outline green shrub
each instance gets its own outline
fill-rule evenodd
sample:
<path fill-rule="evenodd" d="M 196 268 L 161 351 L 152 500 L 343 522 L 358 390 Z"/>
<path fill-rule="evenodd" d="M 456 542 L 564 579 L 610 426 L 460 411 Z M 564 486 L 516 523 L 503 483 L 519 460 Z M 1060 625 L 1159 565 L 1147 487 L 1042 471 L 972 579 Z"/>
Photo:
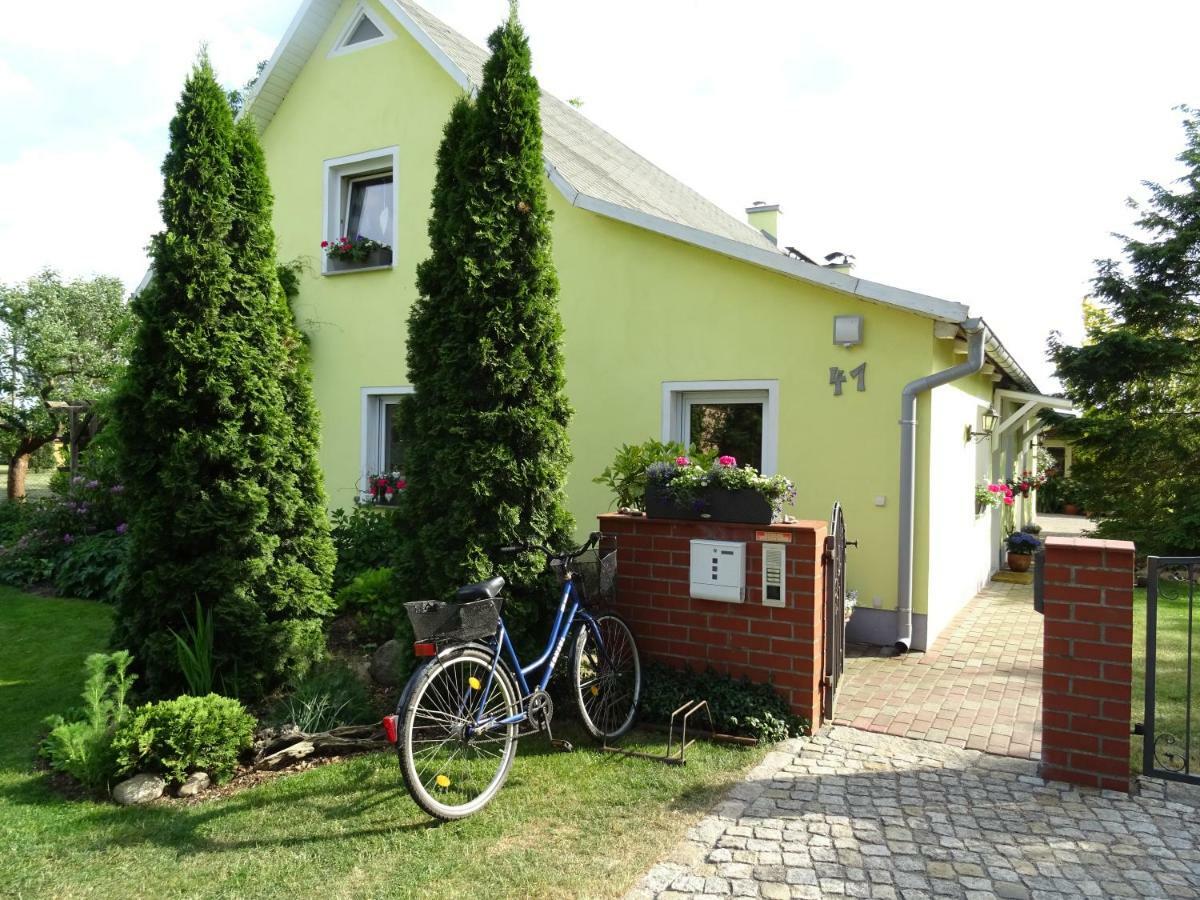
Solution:
<path fill-rule="evenodd" d="M 137 328 L 129 363 L 114 401 L 112 425 L 130 516 L 128 568 L 115 609 L 115 642 L 134 649 L 149 696 L 173 697 L 186 685 L 171 631 L 181 632 L 197 601 L 213 615 L 216 670 L 237 675 L 240 694 L 257 698 L 305 671 L 324 654 L 324 624 L 332 609 L 330 590 L 334 559 L 317 450 L 319 436 L 306 349 L 278 280 L 269 185 L 262 153 L 251 121 L 235 126 L 225 93 L 203 53 L 187 80 L 170 127 L 170 148 L 163 164 L 162 231 L 150 239 L 154 276 L 131 302 Z"/>
<path fill-rule="evenodd" d="M 338 593 L 335 599 L 338 610 L 353 613 L 359 625 L 361 636 L 373 641 L 383 641 L 394 637 L 412 643 L 411 628 L 400 597 L 394 571 L 390 568 L 380 568 L 362 572 L 347 586 Z"/>
<path fill-rule="evenodd" d="M 709 669 L 700 674 L 687 668 L 681 670 L 650 662 L 644 669 L 644 680 L 640 711 L 643 719 L 666 724 L 670 719 L 671 713 L 688 700 L 707 700 L 717 731 L 753 737 L 765 742 L 773 742 L 809 733 L 810 724 L 807 720 L 792 713 L 786 701 L 768 684 L 754 684 L 745 679 L 735 679 Z"/>
<path fill-rule="evenodd" d="M 389 565 L 393 562 L 396 551 L 397 538 L 391 511 L 361 505 L 350 510 L 338 509 L 331 514 L 331 533 L 337 559 L 333 582 L 333 591 L 337 593 L 351 583 L 358 575 L 367 570 Z"/>
<path fill-rule="evenodd" d="M 623 444 L 617 451 L 613 462 L 594 478 L 592 482 L 608 487 L 614 495 L 617 508 L 643 508 L 647 479 L 647 468 L 656 463 L 674 463 L 679 457 L 686 457 L 692 462 L 707 468 L 716 460 L 717 455 L 715 451 L 702 452 L 693 447 L 687 448 L 677 442 L 663 442 L 651 439 L 636 445 Z"/>
<path fill-rule="evenodd" d="M 29 501 L 0 502 L 0 546 L 7 546 L 21 537 L 31 528 L 31 515 L 32 505 Z"/>
<path fill-rule="evenodd" d="M 323 731 L 342 725 L 366 724 L 377 721 L 379 717 L 366 686 L 354 672 L 342 663 L 328 663 L 321 666 L 294 686 L 292 693 L 277 703 L 265 719 L 272 725 L 292 724 L 306 733 Z"/>
<path fill-rule="evenodd" d="M 127 672 L 133 658 L 125 650 L 109 654 L 92 654 L 85 661 L 87 676 L 82 694 L 83 707 L 69 712 L 67 716 L 52 716 L 45 721 L 52 729 L 38 750 L 55 770 L 69 774 L 88 787 L 94 789 L 104 788 L 117 772 L 118 768 L 113 741 L 115 731 L 129 719 L 130 711 L 126 703 L 128 692 L 136 676 Z"/>
<path fill-rule="evenodd" d="M 161 772 L 171 783 L 182 783 L 190 772 L 204 770 L 218 783 L 227 780 L 235 770 L 241 753 L 251 747 L 256 721 L 237 700 L 210 694 L 203 697 L 182 696 L 175 699 L 150 703 L 135 709 L 126 722 L 117 729 L 113 739 L 118 769 L 122 773 L 151 770 Z"/>
<path fill-rule="evenodd" d="M 54 562 L 53 577 L 56 591 L 62 595 L 111 602 L 116 599 L 117 591 L 124 569 L 128 543 L 125 535 L 112 531 L 77 538 L 67 544 Z"/>
<path fill-rule="evenodd" d="M 49 554 L 43 542 L 27 534 L 10 546 L 0 547 L 0 582 L 18 587 L 26 587 L 47 581 L 53 576 L 55 560 L 53 556 Z"/>

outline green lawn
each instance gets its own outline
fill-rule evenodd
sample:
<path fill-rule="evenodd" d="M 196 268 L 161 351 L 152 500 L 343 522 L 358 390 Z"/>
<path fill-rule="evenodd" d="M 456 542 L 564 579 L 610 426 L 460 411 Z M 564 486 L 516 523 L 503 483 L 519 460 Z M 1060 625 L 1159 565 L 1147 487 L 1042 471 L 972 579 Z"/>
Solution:
<path fill-rule="evenodd" d="M 41 471 L 28 471 L 26 478 L 26 496 L 30 499 L 36 499 L 51 496 L 50 481 L 54 470 L 48 469 Z M 7 483 L 8 465 L 0 465 L 0 483 Z M 4 491 L 0 489 L 0 502 L 4 502 L 6 495 Z"/>
<path fill-rule="evenodd" d="M 1158 602 L 1156 688 L 1156 736 L 1169 731 L 1182 741 L 1189 707 L 1187 688 L 1188 628 L 1188 605 L 1186 585 L 1164 585 L 1160 589 Z M 1132 709 L 1134 723 L 1145 721 L 1146 637 L 1146 589 L 1140 588 L 1134 592 L 1134 654 Z M 1191 706 L 1193 735 L 1192 741 L 1191 766 L 1193 772 L 1200 772 L 1200 683 L 1193 686 Z M 1132 757 L 1135 770 L 1142 771 L 1142 736 L 1134 735 L 1132 739 Z M 1200 623 L 1198 623 L 1194 642 L 1198 645 L 1192 652 L 1195 679 L 1200 682 Z M 1200 608 L 1195 613 L 1200 619 Z"/>
<path fill-rule="evenodd" d="M 434 826 L 406 796 L 391 754 L 363 756 L 283 778 L 223 799 L 186 807 L 170 803 L 126 810 L 104 802 L 70 802 L 53 793 L 32 769 L 32 749 L 43 716 L 71 705 L 79 694 L 83 656 L 106 643 L 110 610 L 94 603 L 33 597 L 0 587 L 0 708 L 4 723 L 0 745 L 0 896 L 34 897 L 227 896 L 249 897 L 498 896 L 617 896 L 765 752 L 697 743 L 682 769 L 583 749 L 571 754 L 554 753 L 543 740 L 524 740 L 506 787 L 488 809 L 466 821 Z"/>

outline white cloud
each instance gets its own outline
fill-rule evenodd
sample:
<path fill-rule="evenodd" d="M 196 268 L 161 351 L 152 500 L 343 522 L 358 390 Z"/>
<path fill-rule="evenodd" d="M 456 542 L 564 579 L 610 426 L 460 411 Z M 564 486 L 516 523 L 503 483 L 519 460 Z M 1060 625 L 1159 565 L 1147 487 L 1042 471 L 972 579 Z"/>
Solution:
<path fill-rule="evenodd" d="M 34 96 L 36 92 L 33 82 L 22 73 L 16 70 L 4 59 L 0 58 L 0 98 L 25 98 Z"/>
<path fill-rule="evenodd" d="M 4 212 L 0 217 L 0 282 L 16 282 L 46 267 L 55 268 L 68 277 L 107 274 L 119 276 L 129 289 L 136 285 L 147 267 L 143 249 L 151 234 L 162 228 L 156 208 L 160 185 L 158 162 L 127 142 L 115 140 L 91 147 L 75 149 L 29 148 L 12 162 L 0 165 L 0 196 L 5 197 Z"/>
<path fill-rule="evenodd" d="M 814 255 L 837 249 L 857 254 L 862 276 L 967 303 L 991 322 L 1012 352 L 1048 387 L 1044 337 L 1052 327 L 1079 334 L 1079 300 L 1088 288 L 1093 258 L 1118 251 L 1108 232 L 1130 228 L 1125 195 L 1139 193 L 1141 179 L 1170 180 L 1183 138 L 1174 104 L 1199 101 L 1191 38 L 1200 28 L 1200 4 L 1147 0 L 1137 6 L 1100 0 L 1081 14 L 1078 5 L 1015 0 L 1004 8 L 940 0 L 917 5 L 871 0 L 818 4 L 771 0 L 732 6 L 722 0 L 608 0 L 604 5 L 522 0 L 521 9 L 542 84 L 561 97 L 583 97 L 585 115 L 737 216 L 752 199 L 783 204 L 783 241 Z M 271 53 L 300 0 L 122 1 L 60 0 L 48 22 L 45 6 L 9 3 L 0 35 L 0 98 L 18 100 L 23 114 L 6 117 L 0 146 L 0 281 L 27 276 L 47 262 L 70 272 L 111 271 L 132 284 L 141 276 L 143 245 L 158 225 L 156 201 L 167 126 L 183 79 L 204 40 L 222 80 L 237 86 Z M 423 0 L 430 11 L 480 43 L 507 13 L 507 0 Z M 13 244 L 35 226 L 45 247 Z"/>

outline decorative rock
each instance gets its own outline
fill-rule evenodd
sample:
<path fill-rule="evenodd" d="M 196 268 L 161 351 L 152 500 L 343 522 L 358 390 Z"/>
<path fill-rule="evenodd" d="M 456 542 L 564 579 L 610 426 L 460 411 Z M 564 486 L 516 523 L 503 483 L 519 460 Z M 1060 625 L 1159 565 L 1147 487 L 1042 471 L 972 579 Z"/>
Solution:
<path fill-rule="evenodd" d="M 114 801 L 121 805 L 132 805 L 150 802 L 160 797 L 166 789 L 166 783 L 164 779 L 156 775 L 142 773 L 134 776 L 115 785 L 112 790 L 112 794 Z"/>
<path fill-rule="evenodd" d="M 401 665 L 405 658 L 407 649 L 398 641 L 393 639 L 387 641 L 377 649 L 372 657 L 369 667 L 369 672 L 372 679 L 378 684 L 385 687 L 397 687 L 401 685 L 403 678 Z"/>
<path fill-rule="evenodd" d="M 201 771 L 197 771 L 188 776 L 187 780 L 178 788 L 177 795 L 180 797 L 192 797 L 208 789 L 211 783 L 209 775 L 205 772 Z"/>

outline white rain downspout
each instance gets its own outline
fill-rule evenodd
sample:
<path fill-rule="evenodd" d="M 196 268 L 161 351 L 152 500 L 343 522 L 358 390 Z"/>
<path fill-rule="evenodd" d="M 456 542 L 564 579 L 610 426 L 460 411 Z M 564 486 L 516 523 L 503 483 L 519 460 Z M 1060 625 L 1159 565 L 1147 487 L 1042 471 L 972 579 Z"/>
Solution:
<path fill-rule="evenodd" d="M 939 386 L 979 372 L 984 365 L 986 332 L 981 319 L 976 318 L 962 322 L 961 326 L 968 335 L 968 354 L 965 362 L 950 368 L 912 381 L 903 387 L 901 403 L 900 497 L 899 508 L 899 549 L 896 648 L 903 653 L 909 651 L 912 640 L 912 604 L 916 471 L 917 400 L 919 394 Z"/>

